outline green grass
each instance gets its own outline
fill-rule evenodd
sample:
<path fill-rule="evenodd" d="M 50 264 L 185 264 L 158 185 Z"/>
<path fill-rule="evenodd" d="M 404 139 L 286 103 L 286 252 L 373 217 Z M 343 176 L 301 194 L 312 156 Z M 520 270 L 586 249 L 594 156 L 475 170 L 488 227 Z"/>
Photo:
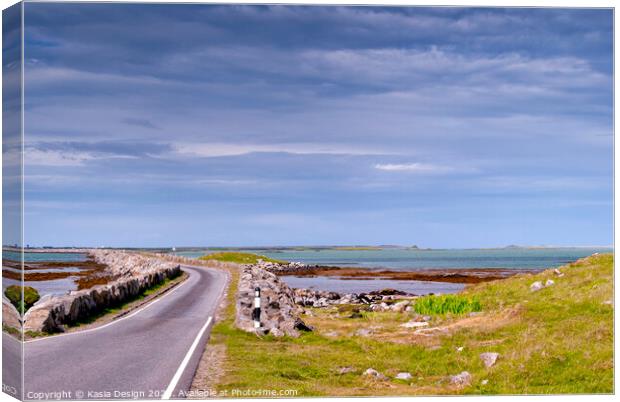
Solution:
<path fill-rule="evenodd" d="M 40 297 L 38 292 L 35 288 L 28 286 L 11 285 L 7 287 L 4 293 L 9 300 L 16 308 L 22 315 L 39 300 Z M 23 289 L 23 301 L 22 298 L 22 287 Z"/>
<path fill-rule="evenodd" d="M 460 315 L 472 312 L 478 312 L 482 310 L 479 300 L 475 297 L 469 297 L 461 295 L 442 295 L 440 296 L 427 296 L 416 300 L 414 307 L 415 311 L 421 314 L 430 315 L 444 315 L 450 313 Z"/>
<path fill-rule="evenodd" d="M 270 258 L 265 256 L 250 253 L 236 252 L 219 252 L 200 257 L 201 260 L 214 260 L 223 262 L 227 262 L 241 264 L 257 264 L 259 259 L 268 262 L 282 264 L 286 264 L 287 262 Z"/>
<path fill-rule="evenodd" d="M 12 335 L 21 337 L 21 333 L 19 329 L 3 324 L 2 327 L 3 332 L 4 332 L 8 333 Z"/>
<path fill-rule="evenodd" d="M 236 329 L 233 324 L 234 303 L 229 303 L 227 317 L 214 327 L 212 341 L 226 345 L 224 375 L 219 379 L 218 390 L 245 389 L 294 389 L 298 396 L 424 395 L 453 394 L 550 394 L 573 393 L 613 393 L 613 306 L 604 303 L 613 298 L 613 255 L 599 255 L 563 268 L 564 277 L 556 277 L 552 270 L 535 275 L 521 275 L 505 280 L 476 285 L 465 290 L 461 296 L 479 301 L 483 313 L 475 316 L 437 315 L 430 324 L 450 329 L 446 334 L 414 337 L 413 331 L 398 326 L 411 318 L 407 314 L 375 312 L 364 314 L 363 318 L 350 319 L 334 310 L 314 309 L 314 317 L 304 317 L 317 331 L 295 338 L 260 337 Z M 376 382 L 361 375 L 369 366 L 391 377 L 402 371 L 410 372 L 414 377 L 409 383 L 400 381 Z M 450 385 L 447 377 L 467 370 L 473 377 L 471 385 L 461 388 Z M 484 352 L 497 352 L 501 354 L 495 366 L 486 369 L 478 356 Z M 537 292 L 531 292 L 529 286 L 533 281 L 553 279 L 556 283 Z M 356 328 L 375 328 L 376 335 L 365 337 L 352 335 Z M 344 366 L 353 367 L 357 372 L 339 375 L 338 369 Z M 331 337 L 322 334 L 337 329 L 339 336 Z"/>

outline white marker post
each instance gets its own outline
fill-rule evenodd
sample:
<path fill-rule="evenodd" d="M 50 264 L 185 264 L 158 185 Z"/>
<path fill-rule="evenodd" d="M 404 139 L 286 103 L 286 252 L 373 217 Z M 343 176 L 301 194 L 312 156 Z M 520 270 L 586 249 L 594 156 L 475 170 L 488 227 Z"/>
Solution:
<path fill-rule="evenodd" d="M 254 328 L 258 329 L 261 325 L 260 320 L 260 289 L 261 288 L 257 287 L 255 289 L 254 308 L 252 313 L 252 317 L 254 321 Z"/>

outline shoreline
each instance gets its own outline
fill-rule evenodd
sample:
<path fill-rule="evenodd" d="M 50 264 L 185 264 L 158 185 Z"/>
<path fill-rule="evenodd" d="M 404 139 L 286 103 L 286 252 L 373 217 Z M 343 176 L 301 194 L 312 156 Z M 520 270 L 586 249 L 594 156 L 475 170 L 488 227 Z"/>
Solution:
<path fill-rule="evenodd" d="M 520 274 L 530 273 L 535 274 L 544 271 L 544 269 L 525 269 L 517 268 L 513 269 L 501 268 L 438 268 L 410 271 L 383 269 L 322 266 L 317 266 L 296 270 L 273 271 L 277 276 L 312 277 L 330 277 L 335 279 L 348 280 L 403 280 L 450 283 L 473 284 L 504 279 Z"/>

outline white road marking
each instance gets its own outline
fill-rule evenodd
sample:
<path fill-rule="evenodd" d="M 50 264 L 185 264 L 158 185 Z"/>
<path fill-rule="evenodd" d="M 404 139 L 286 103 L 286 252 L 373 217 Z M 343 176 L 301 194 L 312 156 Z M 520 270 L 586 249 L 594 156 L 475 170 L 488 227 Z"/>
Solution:
<path fill-rule="evenodd" d="M 30 343 L 56 339 L 58 338 L 75 335 L 78 335 L 95 331 L 108 327 L 124 320 L 132 317 L 138 314 L 161 300 L 167 296 L 173 293 L 184 285 L 190 280 L 188 278 L 180 284 L 176 286 L 171 290 L 167 292 L 162 296 L 158 297 L 154 300 L 148 303 L 144 306 L 127 315 L 103 325 L 94 328 L 73 332 L 63 334 L 44 337 L 40 338 L 36 338 L 31 340 L 25 341 L 22 343 Z"/>
<path fill-rule="evenodd" d="M 206 322 L 201 329 L 195 339 L 191 346 L 177 370 L 171 381 L 163 394 L 162 399 L 170 399 L 171 395 L 174 390 L 193 354 L 198 345 L 199 342 L 212 320 L 212 316 L 209 316 Z"/>

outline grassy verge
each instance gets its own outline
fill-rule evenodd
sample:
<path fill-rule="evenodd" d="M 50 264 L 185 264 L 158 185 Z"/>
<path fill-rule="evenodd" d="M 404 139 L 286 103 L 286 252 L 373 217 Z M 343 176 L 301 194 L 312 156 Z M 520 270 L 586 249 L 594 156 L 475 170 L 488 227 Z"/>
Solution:
<path fill-rule="evenodd" d="M 563 276 L 557 276 L 551 269 L 536 275 L 521 275 L 508 279 L 471 286 L 461 294 L 465 297 L 478 300 L 483 312 L 473 315 L 446 314 L 434 316 L 426 332 L 399 326 L 412 318 L 411 313 L 368 312 L 354 319 L 333 309 L 318 309 L 304 319 L 316 327 L 316 331 L 297 338 L 257 337 L 234 328 L 234 289 L 229 292 L 230 301 L 226 318 L 214 327 L 211 340 L 226 345 L 225 367 L 217 388 L 221 396 L 234 389 L 296 390 L 296 396 L 428 395 L 447 394 L 510 394 L 613 393 L 613 305 L 609 304 L 613 296 L 613 255 L 598 255 L 561 268 Z M 468 370 L 472 377 L 471 384 L 461 387 L 450 383 L 449 376 Z M 494 367 L 486 368 L 479 356 L 482 352 L 496 352 L 501 355 Z M 371 367 L 392 378 L 384 381 L 374 380 L 360 374 Z M 529 291 L 531 282 L 552 279 L 556 283 L 536 292 Z M 406 381 L 392 379 L 399 372 L 410 372 L 413 378 Z M 370 329 L 370 336 L 357 336 L 355 332 L 359 328 Z M 349 367 L 351 372 L 339 374 L 342 367 Z"/>
<path fill-rule="evenodd" d="M 250 253 L 236 252 L 219 252 L 200 257 L 201 260 L 212 260 L 240 264 L 257 264 L 259 259 L 268 262 L 282 264 L 286 264 L 286 262 L 274 259 L 261 255 L 254 254 Z"/>
<path fill-rule="evenodd" d="M 415 311 L 420 314 L 437 315 L 454 314 L 458 315 L 473 312 L 479 312 L 482 308 L 479 300 L 475 297 L 469 297 L 461 295 L 443 295 L 439 296 L 428 296 L 418 299 L 415 304 Z"/>

